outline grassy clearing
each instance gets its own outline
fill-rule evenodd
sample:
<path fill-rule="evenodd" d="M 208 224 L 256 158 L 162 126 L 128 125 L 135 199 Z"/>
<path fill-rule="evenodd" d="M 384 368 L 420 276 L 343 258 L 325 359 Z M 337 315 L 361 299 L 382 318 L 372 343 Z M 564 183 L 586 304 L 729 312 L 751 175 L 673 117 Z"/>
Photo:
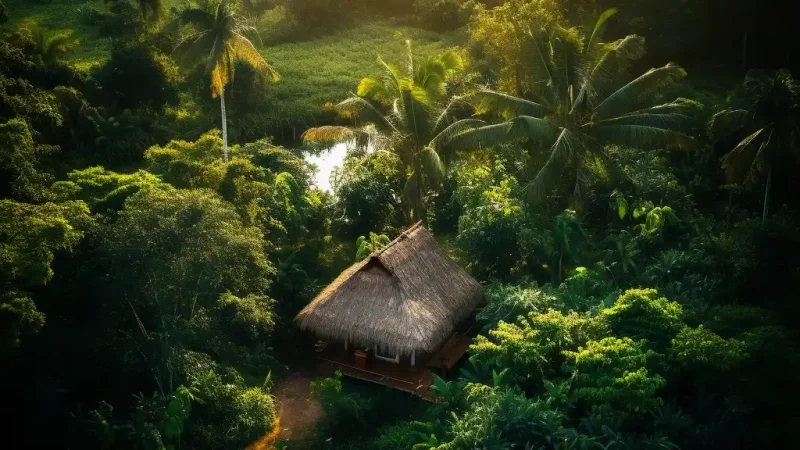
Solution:
<path fill-rule="evenodd" d="M 416 57 L 425 58 L 448 48 L 463 44 L 466 38 L 465 32 L 459 31 L 444 34 L 401 24 L 398 20 L 364 20 L 356 25 L 316 39 L 300 42 L 271 45 L 259 45 L 261 52 L 280 73 L 283 79 L 278 83 L 269 85 L 260 100 L 263 104 L 253 116 L 244 120 L 239 126 L 252 128 L 248 138 L 254 135 L 274 134 L 283 137 L 298 136 L 304 129 L 330 120 L 330 115 L 324 113 L 321 107 L 327 103 L 337 103 L 354 91 L 362 77 L 379 74 L 379 67 L 376 60 L 379 55 L 392 64 L 403 65 L 406 53 L 405 40 L 411 40 Z M 50 2 L 40 2 L 28 0 L 5 0 L 10 16 L 9 26 L 21 29 L 42 27 L 58 33 L 68 33 L 81 43 L 68 60 L 78 68 L 86 70 L 104 63 L 110 55 L 111 39 L 101 36 L 98 27 L 85 24 L 86 9 L 107 7 L 102 0 L 54 0 Z M 194 99 L 184 98 L 175 110 L 192 116 L 211 114 L 216 104 L 199 103 Z M 279 24 L 271 22 L 284 20 L 277 8 L 275 14 L 269 15 L 261 22 L 262 35 L 269 40 L 270 30 Z M 237 120 L 237 109 L 234 101 L 231 106 L 231 120 Z M 169 6 L 177 6 L 173 0 Z"/>
<path fill-rule="evenodd" d="M 9 21 L 8 26 L 20 29 L 29 29 L 44 28 L 56 33 L 68 33 L 81 43 L 70 58 L 70 62 L 80 69 L 87 69 L 101 64 L 107 59 L 111 43 L 111 39 L 98 35 L 96 28 L 83 23 L 82 18 L 85 13 L 85 9 L 97 5 L 102 5 L 102 1 L 92 2 L 77 0 L 61 0 L 49 2 L 40 2 L 28 0 L 5 0 L 9 15 Z"/>
<path fill-rule="evenodd" d="M 260 51 L 281 74 L 283 80 L 270 86 L 266 95 L 267 109 L 275 112 L 269 115 L 275 123 L 291 126 L 315 126 L 322 105 L 341 101 L 354 91 L 362 77 L 380 74 L 377 59 L 379 55 L 392 64 L 403 64 L 406 53 L 405 40 L 411 39 L 415 55 L 419 58 L 424 58 L 464 42 L 466 36 L 462 31 L 443 34 L 409 26 L 398 25 L 389 21 L 378 21 L 353 27 L 322 38 L 304 42 L 262 47 Z"/>

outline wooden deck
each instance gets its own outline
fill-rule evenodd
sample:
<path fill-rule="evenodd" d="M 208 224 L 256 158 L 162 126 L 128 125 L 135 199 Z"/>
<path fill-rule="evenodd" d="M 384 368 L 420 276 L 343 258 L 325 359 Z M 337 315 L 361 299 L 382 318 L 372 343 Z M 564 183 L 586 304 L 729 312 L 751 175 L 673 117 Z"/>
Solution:
<path fill-rule="evenodd" d="M 431 370 L 423 365 L 413 367 L 402 364 L 397 364 L 372 358 L 368 359 L 365 369 L 355 367 L 353 352 L 345 352 L 343 348 L 330 347 L 318 353 L 318 359 L 341 371 L 343 375 L 379 384 L 390 386 L 396 389 L 411 393 L 429 401 L 435 401 L 435 396 L 428 390 L 433 380 Z"/>
<path fill-rule="evenodd" d="M 396 389 L 411 393 L 429 401 L 436 401 L 436 396 L 429 389 L 433 381 L 433 372 L 445 378 L 448 373 L 465 354 L 473 340 L 474 334 L 469 331 L 461 333 L 457 333 L 445 342 L 439 350 L 426 358 L 418 358 L 415 366 L 410 366 L 407 361 L 408 357 L 399 364 L 381 360 L 370 355 L 363 369 L 355 367 L 355 359 L 351 348 L 348 352 L 340 344 L 331 344 L 317 352 L 318 359 L 332 368 L 340 370 L 343 375 L 379 384 L 390 386 Z"/>

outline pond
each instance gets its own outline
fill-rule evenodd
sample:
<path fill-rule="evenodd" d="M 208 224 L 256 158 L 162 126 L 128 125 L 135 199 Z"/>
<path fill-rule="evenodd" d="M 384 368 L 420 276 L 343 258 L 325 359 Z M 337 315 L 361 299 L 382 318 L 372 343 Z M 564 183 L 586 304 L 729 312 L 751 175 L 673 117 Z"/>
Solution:
<path fill-rule="evenodd" d="M 339 167 L 342 165 L 346 156 L 348 147 L 347 144 L 338 144 L 316 155 L 308 153 L 304 158 L 308 163 L 315 165 L 317 169 L 313 177 L 314 183 L 319 189 L 328 192 L 332 192 L 332 187 L 330 182 L 330 178 L 334 168 Z"/>

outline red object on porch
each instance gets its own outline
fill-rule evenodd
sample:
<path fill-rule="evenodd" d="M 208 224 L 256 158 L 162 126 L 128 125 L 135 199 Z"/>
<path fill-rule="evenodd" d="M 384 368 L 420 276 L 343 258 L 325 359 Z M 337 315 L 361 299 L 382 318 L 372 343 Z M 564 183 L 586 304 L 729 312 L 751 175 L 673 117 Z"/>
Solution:
<path fill-rule="evenodd" d="M 367 354 L 363 351 L 359 350 L 355 350 L 357 351 L 354 351 L 355 362 L 354 366 L 359 369 L 365 369 L 366 367 L 366 362 Z"/>

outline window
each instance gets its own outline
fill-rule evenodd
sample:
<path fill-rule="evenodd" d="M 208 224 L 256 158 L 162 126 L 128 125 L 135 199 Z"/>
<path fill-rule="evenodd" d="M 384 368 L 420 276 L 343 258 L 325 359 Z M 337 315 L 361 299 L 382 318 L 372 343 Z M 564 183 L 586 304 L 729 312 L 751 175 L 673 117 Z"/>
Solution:
<path fill-rule="evenodd" d="M 399 363 L 399 354 L 395 352 L 390 351 L 385 346 L 375 345 L 375 354 L 376 358 L 387 361 L 395 363 Z"/>

